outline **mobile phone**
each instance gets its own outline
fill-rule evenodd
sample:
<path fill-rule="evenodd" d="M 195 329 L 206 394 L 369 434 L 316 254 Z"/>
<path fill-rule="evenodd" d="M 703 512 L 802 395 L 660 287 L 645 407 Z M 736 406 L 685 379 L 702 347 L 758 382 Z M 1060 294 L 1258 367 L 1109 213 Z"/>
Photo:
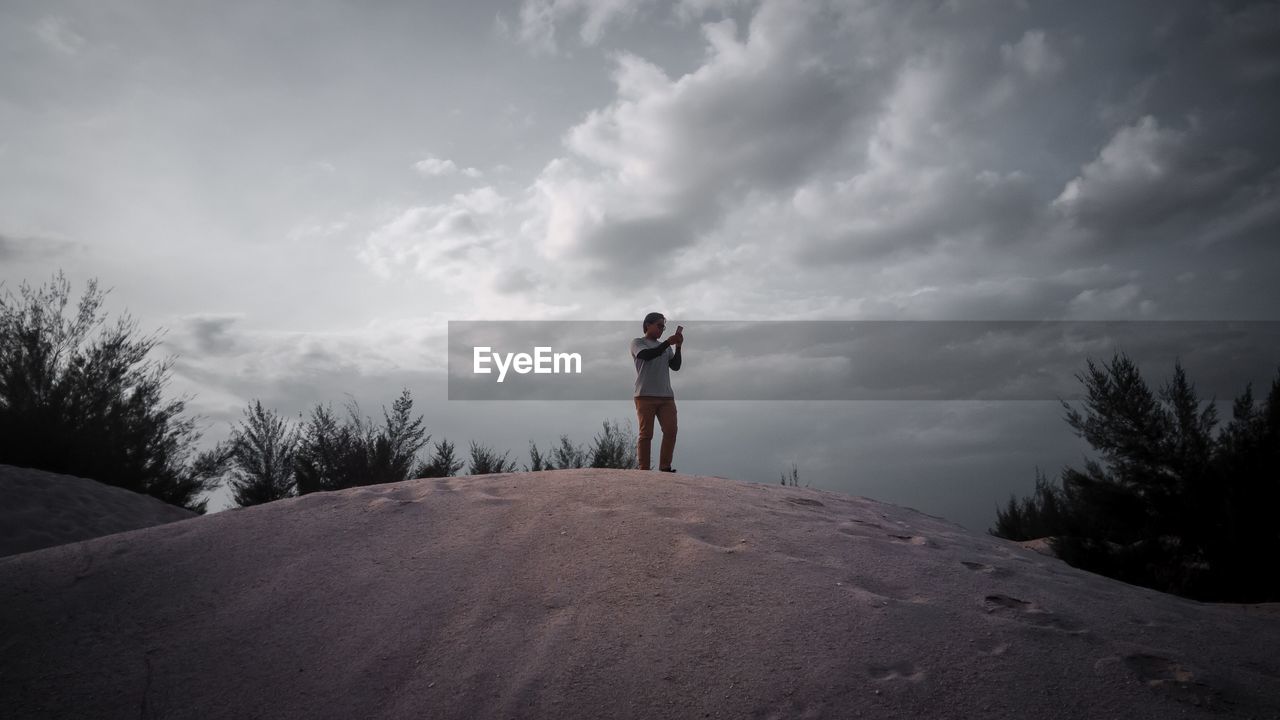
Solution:
<path fill-rule="evenodd" d="M 676 331 L 676 333 L 681 333 L 683 329 L 683 327 L 682 325 L 678 325 Z"/>

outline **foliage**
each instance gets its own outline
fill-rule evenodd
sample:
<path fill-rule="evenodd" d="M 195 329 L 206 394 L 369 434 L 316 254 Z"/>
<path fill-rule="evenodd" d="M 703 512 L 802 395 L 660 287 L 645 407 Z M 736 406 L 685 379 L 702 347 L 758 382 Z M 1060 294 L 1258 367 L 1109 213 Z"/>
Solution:
<path fill-rule="evenodd" d="M 1053 552 L 1069 564 L 1132 583 L 1201 600 L 1256 602 L 1280 600 L 1280 576 L 1273 560 L 1280 551 L 1280 527 L 1269 516 L 1280 499 L 1280 376 L 1273 382 L 1266 402 L 1255 405 L 1251 386 L 1235 400 L 1232 420 L 1221 433 L 1214 404 L 1202 403 L 1180 363 L 1175 365 L 1173 378 L 1153 393 L 1130 358 L 1118 353 L 1108 365 L 1089 363 L 1086 372 L 1078 377 L 1088 391 L 1083 411 L 1063 402 L 1068 424 L 1095 449 L 1101 459 L 1086 461 L 1083 470 L 1063 468 L 1060 488 L 1049 484 L 1037 470 L 1036 494 L 1019 504 L 1012 497 L 1006 510 L 998 512 L 993 535 L 1018 540 L 1049 536 Z"/>
<path fill-rule="evenodd" d="M 18 299 L 8 292 L 0 300 L 0 463 L 80 476 L 146 494 L 203 514 L 207 501 L 197 498 L 217 486 L 218 460 L 214 453 L 195 453 L 199 438 L 194 419 L 184 418 L 185 399 L 164 400 L 162 392 L 169 379 L 173 361 L 148 359 L 159 342 L 159 335 L 139 336 L 137 323 L 125 315 L 109 326 L 102 305 L 105 295 L 91 279 L 72 317 L 66 317 L 71 294 L 69 282 L 60 271 L 50 283 L 35 290 L 23 282 Z"/>
<path fill-rule="evenodd" d="M 299 443 L 298 431 L 273 410 L 265 410 L 260 401 L 255 400 L 245 411 L 245 418 L 234 430 L 227 444 L 225 456 L 229 469 L 234 502 L 241 507 L 269 502 L 294 495 L 296 487 L 296 455 Z"/>
<path fill-rule="evenodd" d="M 1020 503 L 1012 494 L 1004 511 L 997 509 L 997 523 L 991 534 L 1004 538 L 1024 540 L 1041 538 L 1053 535 L 1056 530 L 1062 526 L 1065 498 L 1062 497 L 1062 491 L 1050 482 L 1040 469 L 1036 468 L 1036 486 L 1032 496 L 1024 498 Z"/>
<path fill-rule="evenodd" d="M 353 400 L 347 404 L 347 420 L 341 424 L 328 406 L 317 406 L 303 427 L 296 458 L 297 490 L 299 494 L 369 485 L 398 482 L 409 479 L 416 469 L 417 453 L 430 441 L 423 427 L 422 415 L 413 418 L 411 393 L 405 388 L 389 413 L 383 408 L 384 421 L 381 427 L 361 415 L 358 404 Z"/>
<path fill-rule="evenodd" d="M 464 465 L 463 461 L 456 458 L 454 444 L 446 440 L 442 440 L 435 443 L 432 456 L 429 461 L 420 464 L 414 473 L 416 477 L 424 478 L 451 477 L 457 475 Z"/>
<path fill-rule="evenodd" d="M 637 449 L 637 438 L 628 422 L 625 430 L 615 421 L 605 420 L 601 432 L 595 436 L 586 454 L 590 459 L 590 466 L 596 468 L 608 468 L 629 469 L 637 467 L 636 453 Z"/>
<path fill-rule="evenodd" d="M 499 457 L 496 451 L 487 446 L 472 441 L 470 445 L 470 452 L 471 462 L 469 474 L 478 475 L 515 472 L 516 468 L 515 461 L 508 459 L 509 451 L 505 452 Z"/>
<path fill-rule="evenodd" d="M 780 474 L 780 484 L 784 486 L 798 486 L 798 469 L 795 463 L 793 463 L 789 473 L 784 473 Z"/>
<path fill-rule="evenodd" d="M 303 424 L 295 457 L 295 487 L 299 495 L 351 486 L 358 470 L 354 462 L 356 441 L 355 434 L 349 426 L 339 423 L 329 406 L 316 406 L 312 411 L 309 419 Z"/>
<path fill-rule="evenodd" d="M 567 435 L 561 435 L 559 443 L 551 453 L 550 458 L 550 467 L 557 469 L 575 469 L 588 467 L 588 455 L 587 450 L 571 442 Z"/>
<path fill-rule="evenodd" d="M 534 442 L 530 440 L 530 463 L 524 467 L 526 471 L 536 472 L 556 469 L 551 465 L 550 458 L 541 453 Z"/>

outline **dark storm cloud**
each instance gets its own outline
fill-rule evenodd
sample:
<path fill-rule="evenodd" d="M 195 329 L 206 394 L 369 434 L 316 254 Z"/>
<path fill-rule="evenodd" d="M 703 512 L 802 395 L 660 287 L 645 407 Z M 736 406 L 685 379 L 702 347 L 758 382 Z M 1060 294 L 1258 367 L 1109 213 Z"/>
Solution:
<path fill-rule="evenodd" d="M 807 40 L 831 15 L 815 7 L 784 9 L 772 3 L 761 10 L 740 38 L 736 25 L 728 21 L 704 27 L 709 56 L 702 68 L 680 78 L 671 78 L 649 60 L 626 54 L 618 56 L 615 77 L 618 98 L 613 104 L 592 113 L 566 135 L 566 146 L 574 152 L 575 164 L 551 164 L 537 187 L 552 208 L 568 206 L 569 222 L 549 228 L 553 244 L 589 257 L 633 261 L 636 226 L 664 228 L 660 246 L 668 250 L 689 245 L 750 193 L 784 191 L 832 161 L 831 156 L 858 123 L 865 124 L 870 116 L 861 105 L 877 94 L 873 84 L 884 81 L 884 75 L 847 73 L 848 51 L 824 55 L 838 45 L 809 48 Z"/>
<path fill-rule="evenodd" d="M 239 318 L 211 316 L 207 317 L 190 318 L 187 322 L 187 327 L 194 344 L 194 350 L 202 354 L 211 355 L 224 355 L 232 352 L 237 348 L 236 338 L 230 331 Z"/>
<path fill-rule="evenodd" d="M 716 248 L 781 241 L 803 272 L 843 264 L 887 265 L 936 254 L 1019 258 L 1017 273 L 1040 281 L 1025 304 L 1070 317 L 1087 309 L 1154 312 L 1182 303 L 1168 294 L 1172 275 L 1183 275 L 1204 247 L 1263 243 L 1280 229 L 1280 157 L 1272 126 L 1280 108 L 1280 45 L 1275 2 L 1211 5 L 1189 2 L 1066 7 L 1009 3 L 760 3 L 745 28 L 724 21 L 705 26 L 706 61 L 689 75 L 669 77 L 646 59 L 624 54 L 618 60 L 615 101 L 592 113 L 565 136 L 572 155 L 547 168 L 537 188 L 546 205 L 548 245 L 562 256 L 630 266 L 679 250 L 705 248 L 702 258 L 717 258 Z M 1177 254 L 1161 259 L 1124 256 L 1144 273 L 1137 281 L 1065 288 L 1053 278 L 1068 267 L 1101 265 L 1127 247 Z M 917 279 L 964 304 L 966 288 L 977 288 L 981 272 Z M 738 215 L 760 215 L 759 230 L 735 223 Z M 1214 263 L 1226 264 L 1238 254 L 1219 249 Z"/>

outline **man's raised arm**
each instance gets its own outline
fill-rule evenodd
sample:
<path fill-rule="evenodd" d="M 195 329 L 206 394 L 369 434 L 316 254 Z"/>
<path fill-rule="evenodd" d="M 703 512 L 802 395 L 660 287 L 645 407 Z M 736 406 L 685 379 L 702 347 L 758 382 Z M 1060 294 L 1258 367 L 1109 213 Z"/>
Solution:
<path fill-rule="evenodd" d="M 670 345 L 670 338 L 661 342 L 659 346 L 638 351 L 634 356 L 644 361 L 648 361 L 661 356 Z"/>

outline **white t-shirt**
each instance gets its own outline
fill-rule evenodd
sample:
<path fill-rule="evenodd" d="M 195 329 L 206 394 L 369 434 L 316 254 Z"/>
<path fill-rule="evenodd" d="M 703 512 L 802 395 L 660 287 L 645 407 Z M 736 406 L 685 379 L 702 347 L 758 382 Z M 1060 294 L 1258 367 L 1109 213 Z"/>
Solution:
<path fill-rule="evenodd" d="M 637 355 L 642 350 L 660 347 L 662 340 L 651 340 L 645 337 L 638 337 L 631 341 L 630 352 L 635 364 L 637 374 L 633 396 L 648 396 L 675 397 L 670 382 L 669 360 L 674 356 L 674 349 L 668 345 L 664 353 L 648 361 L 640 359 Z"/>

